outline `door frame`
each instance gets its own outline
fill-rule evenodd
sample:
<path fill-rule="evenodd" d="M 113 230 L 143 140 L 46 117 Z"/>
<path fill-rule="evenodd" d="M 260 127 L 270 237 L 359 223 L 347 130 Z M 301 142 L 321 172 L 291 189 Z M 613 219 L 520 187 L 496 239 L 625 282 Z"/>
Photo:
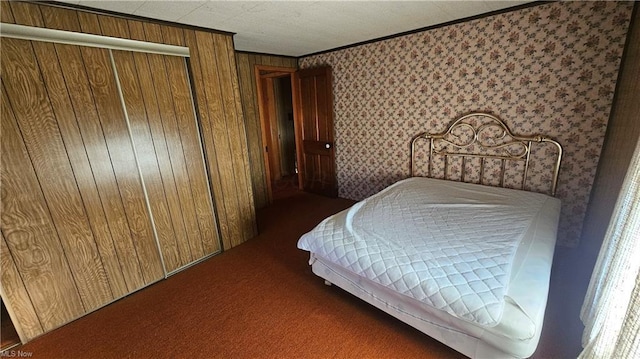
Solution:
<path fill-rule="evenodd" d="M 265 107 L 265 103 L 273 93 L 271 92 L 266 93 L 262 90 L 266 80 L 281 77 L 289 76 L 292 88 L 292 100 L 294 108 L 293 114 L 294 118 L 294 130 L 298 175 L 298 188 L 301 188 L 301 171 L 299 154 L 298 117 L 296 109 L 294 75 L 297 71 L 297 68 L 262 65 L 255 64 L 254 67 L 254 74 L 256 82 L 256 95 L 260 122 L 262 145 L 262 155 L 264 163 L 265 173 L 265 181 L 267 189 L 267 203 L 272 203 L 273 197 L 271 175 L 271 163 L 267 146 L 270 142 L 269 138 L 270 134 L 269 128 L 269 116 Z"/>

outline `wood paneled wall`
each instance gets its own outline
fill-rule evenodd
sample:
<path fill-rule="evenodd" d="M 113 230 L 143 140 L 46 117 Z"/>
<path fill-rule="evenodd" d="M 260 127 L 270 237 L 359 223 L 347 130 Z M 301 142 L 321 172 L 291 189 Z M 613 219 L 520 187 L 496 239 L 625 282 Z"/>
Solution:
<path fill-rule="evenodd" d="M 220 250 L 218 228 L 226 249 L 244 242 L 256 234 L 255 212 L 232 36 L 90 13 L 41 4 L 1 1 L 2 22 L 190 47 L 191 58 L 185 62 L 184 58 L 2 38 L 2 249 L 2 294 L 13 317 L 19 316 L 18 331 L 24 341 L 35 337 L 163 277 L 162 254 L 167 273 Z M 218 224 L 207 187 L 211 187 L 217 211 Z M 118 97 L 116 78 L 120 81 L 122 98 Z M 160 246 L 160 253 L 155 243 L 154 230 Z"/>
<path fill-rule="evenodd" d="M 268 190 L 266 187 L 266 172 L 264 166 L 263 151 L 264 145 L 262 142 L 261 127 L 258 106 L 256 82 L 254 67 L 256 65 L 260 65 L 289 68 L 297 68 L 297 59 L 290 57 L 264 55 L 240 52 L 236 52 L 237 70 L 239 75 L 244 117 L 248 143 L 249 147 L 249 159 L 251 171 L 251 180 L 256 208 L 262 208 L 268 204 Z"/>
<path fill-rule="evenodd" d="M 2 22 L 80 32 L 189 47 L 191 55 L 189 59 L 195 97 L 205 155 L 224 248 L 229 249 L 257 235 L 257 230 L 249 164 L 247 143 L 236 63 L 231 35 L 196 30 L 66 9 L 42 4 L 2 1 Z"/>

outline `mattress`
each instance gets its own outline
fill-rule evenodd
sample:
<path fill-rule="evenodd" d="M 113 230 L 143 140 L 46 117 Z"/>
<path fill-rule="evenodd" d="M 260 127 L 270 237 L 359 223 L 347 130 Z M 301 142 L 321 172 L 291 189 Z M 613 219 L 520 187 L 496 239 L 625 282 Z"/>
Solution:
<path fill-rule="evenodd" d="M 525 357 L 532 355 L 538 342 L 547 298 L 550 271 L 560 206 L 559 200 L 545 195 L 515 190 L 423 178 L 411 178 L 398 183 L 347 210 L 328 218 L 300 239 L 298 247 L 310 251 L 314 273 L 343 288 L 469 356 L 478 357 L 490 356 Z M 325 244 L 339 238 L 362 253 L 366 237 L 380 241 L 392 235 L 392 244 L 378 245 L 380 253 L 397 253 L 408 248 L 410 252 L 419 247 L 416 243 L 425 240 L 445 243 L 444 249 L 432 249 L 422 262 L 435 261 L 437 265 L 426 272 L 444 269 L 449 277 L 444 282 L 449 295 L 426 285 L 398 285 L 398 278 L 408 277 L 414 281 L 427 280 L 391 266 L 395 280 L 366 264 L 369 259 L 341 260 L 341 246 Z M 472 242 L 487 242 L 479 257 L 468 250 L 469 245 L 461 245 L 462 250 L 452 250 L 450 243 L 462 243 L 471 236 L 475 238 Z M 452 265 L 446 266 L 446 260 L 432 254 L 439 251 L 458 257 Z M 461 280 L 467 278 L 482 284 L 469 286 Z M 461 304 L 462 312 L 456 312 L 456 305 Z M 471 292 L 476 286 L 480 294 Z M 450 270 L 457 267 L 462 268 L 458 272 Z M 487 262 L 486 268 L 477 264 Z M 465 296 L 472 299 L 465 304 Z M 390 256 L 381 262 L 390 262 Z M 416 267 L 415 256 L 411 266 Z"/>

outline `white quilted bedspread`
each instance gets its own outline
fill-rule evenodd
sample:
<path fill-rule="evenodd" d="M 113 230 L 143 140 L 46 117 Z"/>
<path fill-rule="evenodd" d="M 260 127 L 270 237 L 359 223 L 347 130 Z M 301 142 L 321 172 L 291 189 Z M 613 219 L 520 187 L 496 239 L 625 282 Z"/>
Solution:
<path fill-rule="evenodd" d="M 410 178 L 399 182 L 346 210 L 326 219 L 299 240 L 298 246 L 388 288 L 413 298 L 462 319 L 488 327 L 495 326 L 501 320 L 513 260 L 519 242 L 549 196 L 535 193 L 425 178 Z"/>

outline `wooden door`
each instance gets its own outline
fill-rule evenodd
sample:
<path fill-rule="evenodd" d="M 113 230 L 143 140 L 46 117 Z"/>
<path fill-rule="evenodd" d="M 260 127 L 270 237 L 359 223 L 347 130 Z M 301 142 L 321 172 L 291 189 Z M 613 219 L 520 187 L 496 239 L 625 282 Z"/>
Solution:
<path fill-rule="evenodd" d="M 292 90 L 294 95 L 294 109 L 297 134 L 296 138 L 298 155 L 299 181 L 301 188 L 307 191 L 333 197 L 337 196 L 337 188 L 335 168 L 334 134 L 333 121 L 333 101 L 330 66 L 297 71 L 294 75 L 294 86 Z"/>

